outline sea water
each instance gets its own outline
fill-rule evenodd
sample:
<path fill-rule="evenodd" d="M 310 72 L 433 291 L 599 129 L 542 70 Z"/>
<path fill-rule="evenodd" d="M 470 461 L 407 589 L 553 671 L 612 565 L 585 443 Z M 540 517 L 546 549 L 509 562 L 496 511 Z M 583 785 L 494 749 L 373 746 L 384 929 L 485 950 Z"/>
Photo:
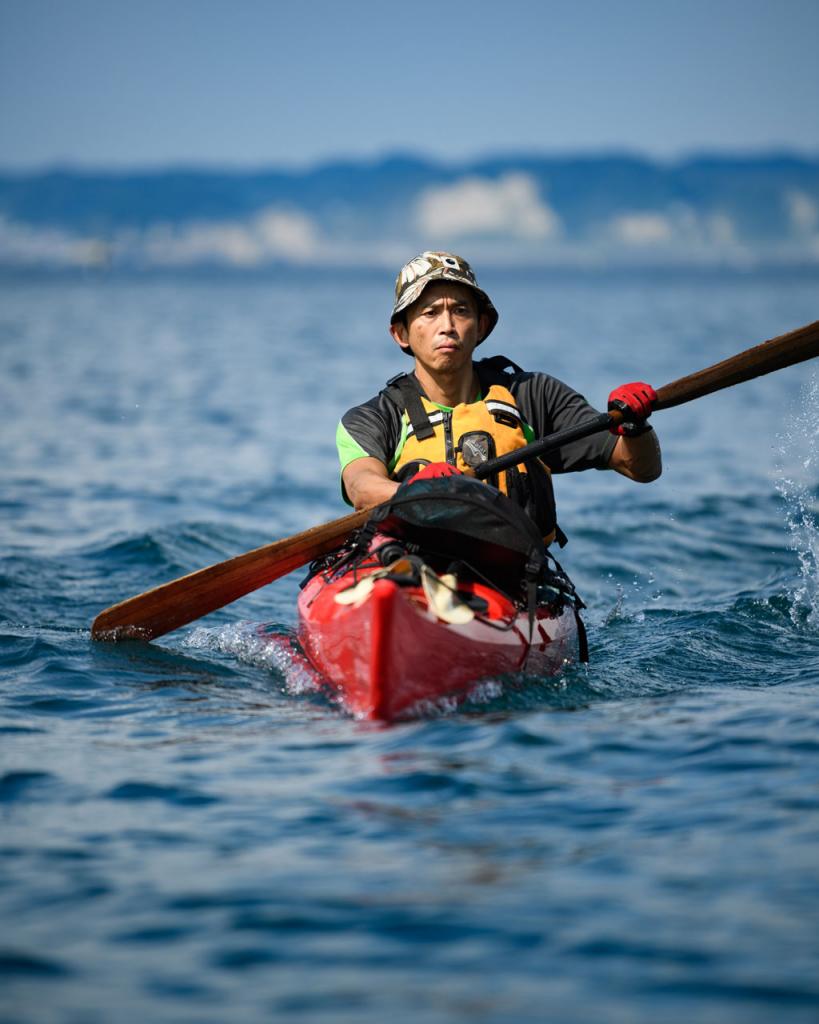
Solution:
<path fill-rule="evenodd" d="M 300 572 L 153 643 L 92 643 L 88 625 L 98 610 L 167 580 L 342 514 L 333 437 L 340 412 L 371 395 L 407 362 L 387 336 L 390 275 L 261 278 L 6 280 L 0 286 L 0 1015 L 2 1022 L 332 1022 L 815 1021 L 819 1015 L 819 402 L 819 367 L 804 364 L 655 415 L 664 454 L 664 477 L 647 487 L 595 470 L 556 480 L 561 524 L 571 540 L 559 557 L 588 604 L 591 663 L 550 679 L 489 680 L 460 707 L 448 702 L 390 728 L 347 717 L 282 645 L 261 644 L 258 626 L 292 637 Z M 659 386 L 819 317 L 817 276 L 483 276 L 502 320 L 484 349 L 554 373 L 601 406 L 613 385 L 639 378 Z"/>

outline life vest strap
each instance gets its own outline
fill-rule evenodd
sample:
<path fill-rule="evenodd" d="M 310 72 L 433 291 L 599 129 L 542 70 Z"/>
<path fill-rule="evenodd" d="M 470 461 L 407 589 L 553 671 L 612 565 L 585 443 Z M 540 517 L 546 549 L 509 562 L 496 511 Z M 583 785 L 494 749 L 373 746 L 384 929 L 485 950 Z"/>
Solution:
<path fill-rule="evenodd" d="M 424 407 L 417 387 L 408 374 L 404 374 L 391 378 L 388 382 L 388 388 L 397 388 L 400 394 L 415 435 L 418 440 L 424 440 L 434 436 L 434 428 Z"/>
<path fill-rule="evenodd" d="M 499 355 L 486 358 L 475 364 L 483 392 L 487 392 L 492 384 L 499 384 L 504 386 L 508 385 L 508 375 L 505 371 L 510 370 L 514 373 L 523 373 L 522 368 L 512 360 L 503 355 Z"/>

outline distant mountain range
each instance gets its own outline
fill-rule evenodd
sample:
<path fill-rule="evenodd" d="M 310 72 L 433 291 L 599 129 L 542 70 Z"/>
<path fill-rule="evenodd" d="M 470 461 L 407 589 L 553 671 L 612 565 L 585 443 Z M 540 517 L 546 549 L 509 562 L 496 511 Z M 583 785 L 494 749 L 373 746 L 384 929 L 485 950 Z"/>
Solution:
<path fill-rule="evenodd" d="M 424 248 L 451 248 L 486 265 L 564 267 L 692 266 L 750 268 L 761 266 L 819 266 L 819 157 L 774 153 L 754 156 L 705 156 L 667 163 L 626 155 L 563 156 L 505 155 L 455 165 L 398 155 L 373 162 L 333 162 L 307 170 L 218 171 L 192 168 L 137 172 L 56 170 L 23 174 L 0 173 L 0 267 L 49 268 L 74 267 L 143 270 L 207 266 L 252 269 L 270 266 L 394 267 Z"/>

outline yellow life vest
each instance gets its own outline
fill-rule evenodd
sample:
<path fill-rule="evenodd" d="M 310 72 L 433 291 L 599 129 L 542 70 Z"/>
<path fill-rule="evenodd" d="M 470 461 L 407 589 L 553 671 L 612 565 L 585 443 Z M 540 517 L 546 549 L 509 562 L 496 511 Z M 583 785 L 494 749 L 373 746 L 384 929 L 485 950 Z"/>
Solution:
<path fill-rule="evenodd" d="M 423 465 L 433 462 L 447 462 L 470 476 L 476 467 L 489 459 L 518 450 L 528 443 L 521 415 L 511 391 L 501 383 L 491 383 L 481 398 L 475 402 L 459 404 L 450 410 L 443 409 L 422 395 L 414 378 L 403 375 L 388 382 L 388 395 L 402 409 L 406 427 L 406 438 L 391 473 L 395 479 L 405 479 Z M 525 509 L 540 528 L 546 545 L 555 538 L 557 528 L 550 470 L 540 459 L 533 459 L 487 478 L 486 482 L 496 487 Z"/>

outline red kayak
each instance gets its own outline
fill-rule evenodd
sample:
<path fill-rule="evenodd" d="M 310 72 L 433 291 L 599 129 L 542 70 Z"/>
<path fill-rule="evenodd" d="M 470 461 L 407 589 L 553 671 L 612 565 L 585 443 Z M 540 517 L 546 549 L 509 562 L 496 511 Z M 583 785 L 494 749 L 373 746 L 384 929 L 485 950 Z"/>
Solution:
<path fill-rule="evenodd" d="M 424 710 L 442 698 L 463 696 L 481 680 L 522 672 L 538 676 L 553 675 L 578 658 L 581 604 L 566 576 L 553 570 L 532 522 L 499 492 L 473 480 L 437 480 L 414 484 L 378 511 L 368 525 L 348 546 L 316 564 L 298 599 L 300 644 L 314 668 L 329 682 L 349 712 L 359 718 L 390 720 Z"/>
<path fill-rule="evenodd" d="M 479 680 L 524 671 L 540 676 L 555 674 L 577 657 L 578 639 L 575 612 L 569 605 L 536 609 L 531 643 L 529 616 L 500 591 L 476 581 L 459 581 L 454 596 L 473 616 L 467 621 L 453 623 L 442 619 L 431 608 L 425 591 L 399 561 L 395 572 L 378 577 L 356 603 L 338 603 L 337 599 L 355 588 L 381 568 L 376 561 L 370 570 L 352 569 L 334 578 L 315 575 L 304 588 L 298 603 L 300 643 L 312 664 L 334 687 L 348 712 L 360 718 L 391 720 L 413 710 L 423 713 L 424 703 L 463 693 Z"/>

